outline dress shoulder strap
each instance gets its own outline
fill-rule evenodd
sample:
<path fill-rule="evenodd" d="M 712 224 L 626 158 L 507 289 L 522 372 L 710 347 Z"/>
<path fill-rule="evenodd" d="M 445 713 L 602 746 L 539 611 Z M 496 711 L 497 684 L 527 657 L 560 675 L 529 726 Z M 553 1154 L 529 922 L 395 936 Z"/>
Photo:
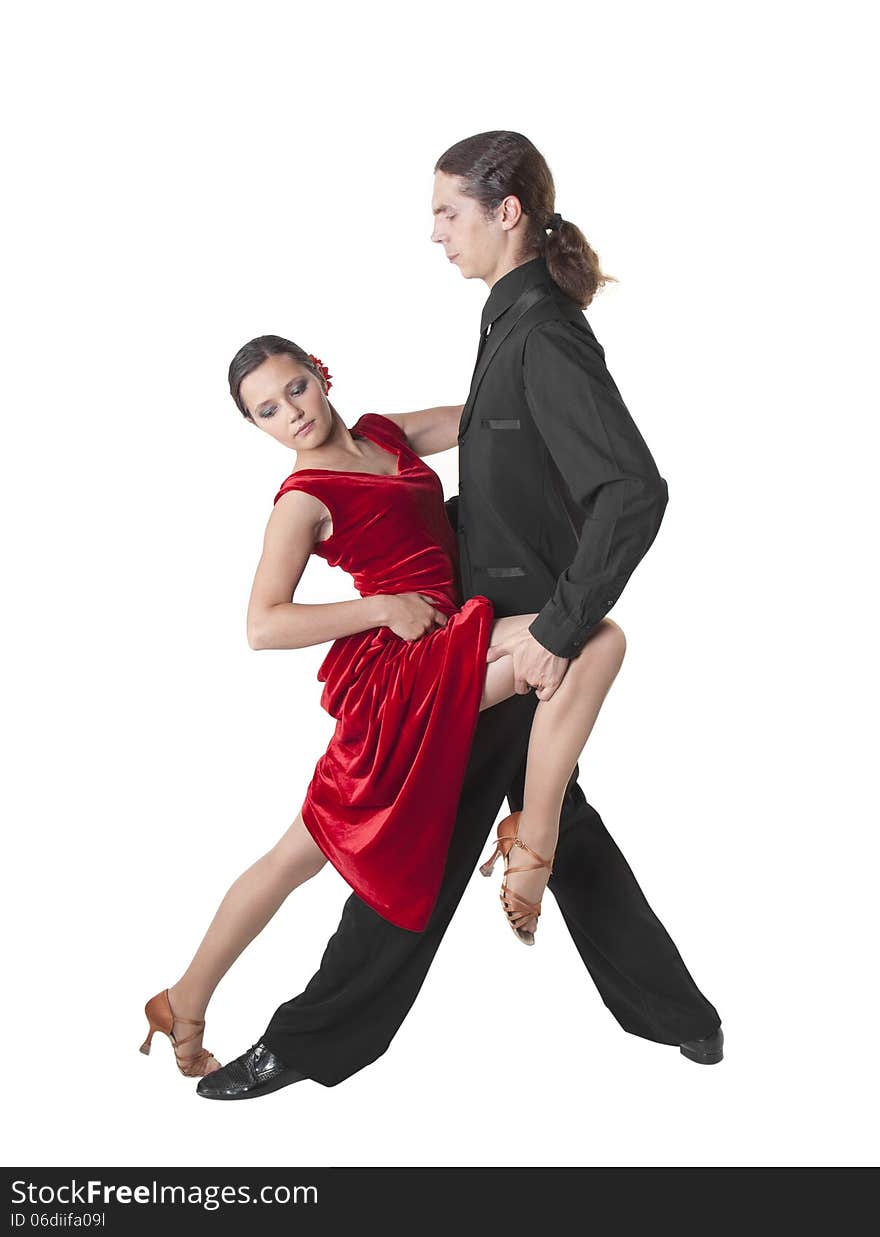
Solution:
<path fill-rule="evenodd" d="M 388 417 L 382 414 L 366 413 L 359 418 L 354 428 L 366 422 L 370 433 L 375 433 L 377 437 L 382 435 L 399 445 L 408 446 L 407 438 L 404 430 Z"/>
<path fill-rule="evenodd" d="M 273 500 L 273 507 L 282 495 L 293 490 L 299 490 L 310 494 L 324 502 L 323 492 L 327 487 L 323 474 L 317 470 L 308 470 L 309 474 L 306 478 L 296 473 L 290 474 L 284 481 L 278 490 Z"/>

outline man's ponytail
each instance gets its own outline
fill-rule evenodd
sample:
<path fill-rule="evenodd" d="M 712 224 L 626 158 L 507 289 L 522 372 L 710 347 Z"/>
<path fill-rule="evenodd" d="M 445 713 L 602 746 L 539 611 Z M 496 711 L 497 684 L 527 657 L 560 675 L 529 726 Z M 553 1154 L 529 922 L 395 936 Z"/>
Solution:
<path fill-rule="evenodd" d="M 561 218 L 560 224 L 544 236 L 544 254 L 550 275 L 563 292 L 583 309 L 589 305 L 597 291 L 607 282 L 616 281 L 613 276 L 606 275 L 601 270 L 598 257 L 580 229 L 570 221 Z"/>

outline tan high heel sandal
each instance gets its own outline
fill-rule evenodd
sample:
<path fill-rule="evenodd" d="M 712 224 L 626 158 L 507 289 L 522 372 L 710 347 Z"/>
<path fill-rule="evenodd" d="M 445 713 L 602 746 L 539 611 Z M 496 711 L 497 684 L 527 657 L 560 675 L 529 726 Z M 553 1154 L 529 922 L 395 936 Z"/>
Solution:
<path fill-rule="evenodd" d="M 149 1023 L 149 1031 L 146 1039 L 139 1049 L 141 1053 L 149 1056 L 153 1034 L 157 1030 L 167 1035 L 172 1043 L 177 1064 L 181 1073 L 188 1077 L 203 1076 L 214 1071 L 203 1068 L 211 1061 L 215 1061 L 218 1069 L 221 1065 L 207 1049 L 201 1048 L 197 1053 L 181 1057 L 178 1053 L 178 1049 L 198 1036 L 199 1032 L 205 1025 L 205 1020 L 188 1018 L 173 1014 L 167 988 L 148 1001 L 145 1007 L 145 1013 Z M 194 1025 L 196 1029 L 189 1035 L 179 1040 L 175 1038 L 172 1028 L 175 1021 Z"/>
<path fill-rule="evenodd" d="M 531 903 L 514 891 L 507 889 L 507 879 L 510 874 L 547 868 L 552 875 L 553 854 L 550 860 L 544 859 L 518 837 L 519 823 L 521 812 L 513 812 L 498 824 L 496 849 L 479 870 L 483 876 L 489 877 L 499 856 L 503 857 L 505 866 L 500 898 L 508 922 L 518 938 L 526 945 L 534 945 L 534 932 L 518 926 L 533 916 L 537 919 L 541 910 L 541 901 Z M 509 867 L 509 855 L 514 845 L 530 853 L 539 862 L 517 867 Z M 505 829 L 512 823 L 514 828 L 512 833 Z"/>

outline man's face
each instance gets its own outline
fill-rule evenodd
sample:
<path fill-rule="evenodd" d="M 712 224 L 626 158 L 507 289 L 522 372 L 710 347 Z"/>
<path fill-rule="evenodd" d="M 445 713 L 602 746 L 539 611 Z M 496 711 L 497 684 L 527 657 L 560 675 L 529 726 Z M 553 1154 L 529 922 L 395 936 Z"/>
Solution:
<path fill-rule="evenodd" d="M 434 225 L 431 240 L 443 245 L 447 258 L 458 267 L 465 278 L 486 278 L 495 271 L 505 250 L 505 233 L 501 225 L 502 207 L 487 220 L 480 203 L 462 192 L 463 180 L 459 177 L 437 171 L 435 175 L 432 202 Z"/>

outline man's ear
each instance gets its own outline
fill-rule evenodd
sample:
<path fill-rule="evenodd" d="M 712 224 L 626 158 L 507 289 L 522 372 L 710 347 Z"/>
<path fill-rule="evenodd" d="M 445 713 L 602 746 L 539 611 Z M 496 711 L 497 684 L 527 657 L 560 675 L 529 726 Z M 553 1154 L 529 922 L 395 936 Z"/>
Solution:
<path fill-rule="evenodd" d="M 515 195 L 508 195 L 501 204 L 501 224 L 503 229 L 509 230 L 516 226 L 519 221 L 523 216 L 522 206 L 519 198 Z"/>

